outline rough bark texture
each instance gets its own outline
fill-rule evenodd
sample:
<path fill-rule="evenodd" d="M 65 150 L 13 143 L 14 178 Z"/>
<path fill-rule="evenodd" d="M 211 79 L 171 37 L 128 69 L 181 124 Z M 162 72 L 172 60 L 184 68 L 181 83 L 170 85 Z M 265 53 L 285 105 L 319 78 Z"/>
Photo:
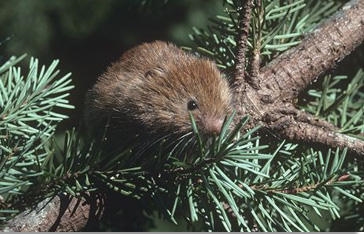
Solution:
<path fill-rule="evenodd" d="M 279 98 L 281 100 L 292 100 L 302 90 L 322 73 L 332 68 L 341 60 L 361 44 L 364 36 L 364 4 L 362 0 L 356 0 L 349 3 L 344 7 L 342 11 L 323 23 L 303 40 L 301 44 L 285 52 L 262 69 L 261 77 L 260 78 L 262 90 L 273 99 Z"/>
<path fill-rule="evenodd" d="M 292 100 L 309 84 L 324 72 L 332 68 L 341 60 L 364 41 L 364 0 L 353 0 L 344 6 L 343 10 L 322 24 L 304 39 L 300 45 L 287 51 L 275 59 L 265 67 L 261 69 L 257 78 L 259 85 L 254 87 L 244 80 L 245 70 L 245 48 L 237 48 L 241 52 L 237 55 L 239 62 L 237 66 L 237 76 L 235 80 L 239 80 L 235 85 L 235 106 L 240 117 L 249 115 L 251 118 L 250 126 L 259 124 L 273 131 L 282 137 L 295 141 L 326 145 L 330 147 L 345 147 L 361 156 L 364 156 L 364 142 L 354 138 L 335 132 L 336 127 L 322 120 L 296 109 Z M 91 202 L 87 200 L 68 199 L 57 197 L 51 200 L 47 200 L 39 204 L 36 209 L 22 213 L 9 222 L 5 231 L 79 231 L 89 222 L 100 217 L 102 213 L 102 199 Z M 243 31 L 241 37 L 243 41 L 247 36 L 246 23 L 250 16 L 251 1 L 246 1 L 247 7 L 241 23 Z M 238 46 L 244 46 L 245 42 L 241 41 Z"/>

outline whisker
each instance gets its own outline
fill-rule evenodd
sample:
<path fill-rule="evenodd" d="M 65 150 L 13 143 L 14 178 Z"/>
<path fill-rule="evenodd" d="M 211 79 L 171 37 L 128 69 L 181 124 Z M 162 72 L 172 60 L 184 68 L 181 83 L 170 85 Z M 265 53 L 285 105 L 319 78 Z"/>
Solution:
<path fill-rule="evenodd" d="M 136 156 L 139 156 L 145 153 L 145 152 L 153 147 L 165 139 L 173 135 L 173 133 L 169 133 L 169 134 L 163 136 L 156 139 L 151 142 L 144 142 L 144 144 L 140 145 L 137 146 L 138 150 L 139 151 L 135 152 Z"/>
<path fill-rule="evenodd" d="M 187 137 L 192 135 L 193 133 L 191 132 L 189 132 L 185 134 L 180 137 L 176 140 L 170 143 L 167 147 L 167 150 L 170 146 L 174 145 L 174 147 L 173 147 L 168 155 L 168 156 L 167 160 L 171 155 L 174 155 L 172 154 L 178 151 L 176 151 L 181 144 L 185 141 L 187 140 L 185 139 L 189 140 L 188 139 Z M 181 151 L 177 153 L 179 154 L 183 153 L 181 152 Z"/>

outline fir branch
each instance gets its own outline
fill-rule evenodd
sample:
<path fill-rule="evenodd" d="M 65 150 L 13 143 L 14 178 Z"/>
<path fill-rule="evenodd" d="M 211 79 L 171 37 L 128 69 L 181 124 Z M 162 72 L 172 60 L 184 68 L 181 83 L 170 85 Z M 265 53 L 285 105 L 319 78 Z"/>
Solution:
<path fill-rule="evenodd" d="M 296 97 L 301 90 L 302 90 L 322 73 L 330 69 L 334 66 L 358 46 L 362 43 L 364 36 L 364 2 L 361 0 L 352 0 L 343 7 L 341 11 L 320 25 L 297 46 L 285 52 L 275 59 L 262 69 L 262 73 L 260 78 L 261 82 L 262 91 L 269 95 L 274 99 L 278 97 L 281 99 L 288 100 Z M 294 64 L 289 61 L 296 61 Z"/>
<path fill-rule="evenodd" d="M 2 205 L 3 209 L 0 214 L 6 216 L 10 214 L 12 210 L 16 210 L 18 208 L 10 206 L 12 199 L 24 193 L 33 185 L 37 183 L 38 178 L 43 174 L 42 165 L 48 156 L 45 148 L 50 138 L 54 133 L 56 124 L 68 116 L 56 112 L 64 108 L 74 108 L 68 102 L 66 98 L 68 95 L 67 91 L 73 88 L 71 84 L 70 73 L 56 80 L 59 71 L 55 70 L 57 65 L 58 61 L 54 61 L 47 69 L 44 65 L 39 69 L 37 59 L 31 58 L 29 65 L 29 71 L 27 75 L 22 74 L 20 67 L 15 67 L 25 56 L 18 58 L 13 57 L 0 67 L 0 180 L 0 195 L 6 197 Z"/>
<path fill-rule="evenodd" d="M 364 21 L 362 12 L 364 11 L 364 1 L 352 1 L 344 6 L 342 12 L 338 13 L 320 25 L 309 35 L 304 39 L 300 45 L 289 50 L 276 58 L 261 70 L 261 74 L 258 78 L 261 89 L 256 90 L 256 87 L 247 87 L 242 94 L 239 90 L 235 90 L 234 101 L 239 117 L 247 115 L 252 116 L 251 126 L 258 124 L 263 124 L 266 128 L 271 130 L 282 137 L 298 142 L 312 143 L 334 147 L 338 144 L 341 148 L 348 147 L 353 152 L 357 154 L 364 154 L 363 142 L 358 139 L 342 135 L 331 130 L 325 131 L 313 125 L 296 120 L 297 112 L 291 103 L 301 90 L 306 87 L 309 83 L 321 73 L 333 66 L 346 55 L 359 45 L 364 39 Z M 283 109 L 292 110 L 283 114 Z M 331 125 L 327 122 L 326 126 Z M 308 118 L 314 119 L 314 116 Z"/>
<path fill-rule="evenodd" d="M 276 130 L 285 136 L 289 139 L 300 142 L 305 143 L 309 143 L 316 142 L 324 146 L 335 147 L 339 147 L 343 149 L 347 147 L 349 149 L 353 152 L 359 155 L 364 155 L 364 141 L 357 138 L 352 137 L 339 133 L 332 131 L 325 130 L 319 127 L 314 126 L 306 123 L 300 122 L 293 120 L 289 117 L 285 116 L 273 125 L 272 129 Z"/>

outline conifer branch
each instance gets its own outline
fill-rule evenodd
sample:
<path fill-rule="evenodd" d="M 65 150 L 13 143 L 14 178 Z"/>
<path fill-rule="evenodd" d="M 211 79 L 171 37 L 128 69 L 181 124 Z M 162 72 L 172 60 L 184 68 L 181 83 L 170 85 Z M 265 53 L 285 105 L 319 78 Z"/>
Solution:
<path fill-rule="evenodd" d="M 330 130 L 310 124 L 296 120 L 291 116 L 282 116 L 279 120 L 271 124 L 271 130 L 281 133 L 282 136 L 292 141 L 297 142 L 312 144 L 316 143 L 322 146 L 331 147 L 333 148 L 338 147 L 341 149 L 347 148 L 351 151 L 359 155 L 364 155 L 364 141 L 359 139 Z"/>
<path fill-rule="evenodd" d="M 296 108 L 292 106 L 293 101 L 302 90 L 321 74 L 330 69 L 362 43 L 364 39 L 364 0 L 352 0 L 344 6 L 342 10 L 321 24 L 297 46 L 285 52 L 272 61 L 266 66 L 261 69 L 261 73 L 258 79 L 260 85 L 259 89 L 248 86 L 242 94 L 239 90 L 234 90 L 235 95 L 234 98 L 235 107 L 240 118 L 247 115 L 252 116 L 251 127 L 261 123 L 267 128 L 272 130 L 277 134 L 294 141 L 324 145 L 343 148 L 348 147 L 350 151 L 360 154 L 364 154 L 364 144 L 361 140 L 343 135 L 336 132 L 336 128 L 331 127 L 327 131 L 320 127 L 332 125 L 323 120 L 319 121 L 321 126 L 317 126 L 318 121 L 309 123 L 297 119 L 298 116 L 303 117 Z M 286 109 L 286 113 L 281 112 L 281 110 Z M 314 119 L 314 116 L 307 119 Z"/>
<path fill-rule="evenodd" d="M 315 79 L 321 74 L 333 68 L 334 66 L 363 42 L 364 34 L 364 0 L 352 0 L 344 6 L 342 10 L 321 24 L 311 33 L 297 46 L 285 52 L 275 59 L 262 69 L 260 79 L 262 90 L 274 99 L 278 98 L 282 100 L 291 100 L 294 98 Z"/>

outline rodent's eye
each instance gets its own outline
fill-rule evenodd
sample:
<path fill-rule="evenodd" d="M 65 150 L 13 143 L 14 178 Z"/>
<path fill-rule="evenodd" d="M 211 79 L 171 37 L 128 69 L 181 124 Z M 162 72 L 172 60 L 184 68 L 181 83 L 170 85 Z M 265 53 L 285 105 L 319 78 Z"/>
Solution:
<path fill-rule="evenodd" d="M 191 100 L 187 103 L 187 107 L 189 111 L 192 111 L 198 108 L 198 106 L 196 102 L 197 101 Z"/>

